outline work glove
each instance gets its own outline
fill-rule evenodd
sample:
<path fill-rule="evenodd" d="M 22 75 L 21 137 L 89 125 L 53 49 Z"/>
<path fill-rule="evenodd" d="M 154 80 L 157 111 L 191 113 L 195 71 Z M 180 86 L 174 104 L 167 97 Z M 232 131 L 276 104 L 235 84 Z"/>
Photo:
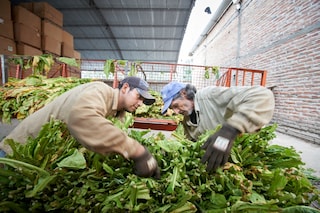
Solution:
<path fill-rule="evenodd" d="M 156 160 L 148 150 L 145 146 L 145 150 L 143 154 L 138 157 L 132 159 L 134 162 L 134 173 L 139 176 L 144 177 L 153 177 L 157 179 L 160 179 L 160 170 L 159 168 Z"/>
<path fill-rule="evenodd" d="M 207 165 L 206 170 L 209 172 L 214 171 L 218 168 L 222 166 L 227 162 L 230 155 L 231 149 L 233 145 L 234 141 L 239 133 L 241 132 L 237 130 L 237 129 L 227 124 L 224 124 L 221 129 L 214 134 L 209 137 L 202 147 L 202 149 L 205 149 L 206 151 L 204 155 L 201 160 L 202 163 L 206 163 L 207 161 Z"/>

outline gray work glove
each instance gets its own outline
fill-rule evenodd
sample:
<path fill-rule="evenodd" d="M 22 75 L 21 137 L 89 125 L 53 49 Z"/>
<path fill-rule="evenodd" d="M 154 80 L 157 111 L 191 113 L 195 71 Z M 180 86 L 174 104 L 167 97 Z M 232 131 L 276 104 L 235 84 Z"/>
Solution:
<path fill-rule="evenodd" d="M 139 176 L 144 177 L 153 177 L 157 179 L 160 179 L 160 170 L 158 166 L 158 164 L 156 160 L 148 150 L 145 146 L 145 150 L 143 154 L 138 157 L 132 159 L 134 162 L 134 173 Z"/>
<path fill-rule="evenodd" d="M 230 155 L 231 149 L 235 139 L 240 132 L 235 128 L 227 124 L 224 124 L 221 129 L 214 134 L 209 137 L 202 147 L 202 149 L 205 149 L 206 151 L 204 155 L 201 160 L 202 164 L 203 163 L 207 162 L 207 166 L 206 169 L 208 172 L 213 171 L 222 166 L 227 162 Z"/>

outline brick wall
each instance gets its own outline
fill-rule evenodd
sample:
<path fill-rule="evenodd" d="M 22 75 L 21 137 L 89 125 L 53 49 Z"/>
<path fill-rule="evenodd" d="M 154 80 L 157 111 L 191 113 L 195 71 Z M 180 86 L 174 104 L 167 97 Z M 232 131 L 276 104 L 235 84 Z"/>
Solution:
<path fill-rule="evenodd" d="M 268 70 L 267 87 L 273 87 L 276 101 L 276 108 L 272 122 L 279 123 L 278 131 L 320 144 L 320 0 L 286 0 L 282 1 L 274 0 L 263 1 L 259 0 L 242 0 L 240 11 L 237 11 L 235 5 L 231 5 L 223 16 L 194 54 L 192 63 L 199 64 L 225 66 L 232 66 L 264 70 Z"/>

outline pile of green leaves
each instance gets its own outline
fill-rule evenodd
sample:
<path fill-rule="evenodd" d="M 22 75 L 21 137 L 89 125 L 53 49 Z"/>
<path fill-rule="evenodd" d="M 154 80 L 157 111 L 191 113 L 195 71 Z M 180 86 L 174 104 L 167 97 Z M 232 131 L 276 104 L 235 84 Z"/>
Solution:
<path fill-rule="evenodd" d="M 156 99 L 153 105 L 144 105 L 138 108 L 133 114 L 135 117 L 146 118 L 168 119 L 175 121 L 177 123 L 178 123 L 183 120 L 183 116 L 179 114 L 173 114 L 173 111 L 170 109 L 168 109 L 168 113 L 167 113 L 164 115 L 161 114 L 161 112 L 163 105 L 163 101 L 159 92 L 151 90 L 151 91 L 148 92 Z"/>
<path fill-rule="evenodd" d="M 0 212 L 39 212 L 48 211 L 73 212 L 205 212 L 320 212 L 314 208 L 310 207 L 311 202 L 319 200 L 319 192 L 302 172 L 303 163 L 294 149 L 268 144 L 275 136 L 276 125 L 266 127 L 256 134 L 244 134 L 238 137 L 233 147 L 230 162 L 214 173 L 208 174 L 205 170 L 205 166 L 199 162 L 204 151 L 200 148 L 208 136 L 215 131 L 207 132 L 196 142 L 187 141 L 182 133 L 182 128 L 180 124 L 176 131 L 172 133 L 172 138 L 166 139 L 162 133 L 150 136 L 150 131 L 127 130 L 134 119 L 128 115 L 124 125 L 114 119 L 113 122 L 132 137 L 148 147 L 157 160 L 161 169 L 161 178 L 157 180 L 152 178 L 141 178 L 134 175 L 131 162 L 116 154 L 104 156 L 89 151 L 81 146 L 70 134 L 64 123 L 53 120 L 43 126 L 42 130 L 36 138 L 29 138 L 27 145 L 20 145 L 11 140 L 7 140 L 15 152 L 5 158 L 0 158 L 0 164 L 4 165 L 0 172 Z"/>
<path fill-rule="evenodd" d="M 51 78 L 47 78 L 41 75 L 33 75 L 21 80 L 12 78 L 4 86 L 0 88 L 0 115 L 2 122 L 6 123 L 10 122 L 12 118 L 22 119 L 26 117 L 41 108 L 48 103 L 58 96 L 72 88 L 80 84 L 88 82 L 93 80 L 87 79 L 81 79 L 73 77 L 63 78 L 65 77 Z"/>

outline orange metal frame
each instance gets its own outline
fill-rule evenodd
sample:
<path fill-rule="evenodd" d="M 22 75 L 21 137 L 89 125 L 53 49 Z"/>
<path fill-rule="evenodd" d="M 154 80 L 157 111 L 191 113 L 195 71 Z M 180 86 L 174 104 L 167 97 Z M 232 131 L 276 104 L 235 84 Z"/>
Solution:
<path fill-rule="evenodd" d="M 254 79 L 256 74 L 259 74 L 261 78 L 260 79 L 260 85 L 265 87 L 266 83 L 267 71 L 263 70 L 259 70 L 242 68 L 228 68 L 228 70 L 217 80 L 216 85 L 217 86 L 224 86 L 229 87 L 231 86 L 232 78 L 233 71 L 235 71 L 235 86 L 240 86 L 244 86 L 247 79 L 246 78 L 246 74 L 251 74 L 251 77 L 250 82 L 251 86 L 254 85 Z M 239 77 L 240 73 L 242 76 L 242 81 L 240 82 L 241 84 L 239 85 Z"/>

